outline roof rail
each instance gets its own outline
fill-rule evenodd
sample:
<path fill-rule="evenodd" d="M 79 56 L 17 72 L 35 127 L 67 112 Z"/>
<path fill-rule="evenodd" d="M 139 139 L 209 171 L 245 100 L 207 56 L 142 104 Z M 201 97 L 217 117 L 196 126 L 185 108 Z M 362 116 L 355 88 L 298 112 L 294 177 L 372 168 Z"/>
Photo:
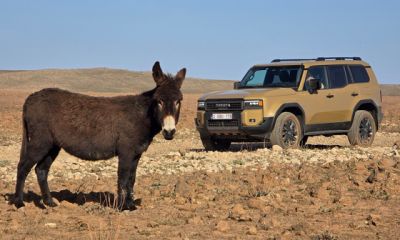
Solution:
<path fill-rule="evenodd" d="M 345 59 L 352 60 L 358 60 L 358 61 L 362 60 L 361 57 L 317 57 L 319 58 L 315 58 L 295 59 L 275 59 L 270 62 L 274 63 L 276 62 L 293 61 L 317 61 L 334 60 L 347 60 Z"/>
<path fill-rule="evenodd" d="M 313 59 L 309 58 L 311 59 L 275 59 L 271 61 L 272 63 L 276 62 L 291 61 L 306 61 L 315 60 L 317 59 Z"/>
<path fill-rule="evenodd" d="M 352 60 L 358 60 L 358 61 L 362 60 L 361 57 L 319 57 L 315 60 L 318 61 L 333 60 L 347 60 L 345 59 Z"/>

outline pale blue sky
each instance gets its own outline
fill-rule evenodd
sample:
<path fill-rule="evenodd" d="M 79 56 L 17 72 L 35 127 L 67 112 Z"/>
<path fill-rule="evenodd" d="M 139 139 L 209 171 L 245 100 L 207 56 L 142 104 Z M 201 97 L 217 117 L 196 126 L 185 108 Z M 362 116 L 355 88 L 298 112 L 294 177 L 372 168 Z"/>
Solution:
<path fill-rule="evenodd" d="M 242 1 L 227 0 L 177 1 L 148 0 L 138 1 L 70 1 L 38 0 L 34 1 L 0 0 L 0 69 L 84 68 L 91 67 L 106 67 L 149 71 L 154 61 L 159 60 L 166 71 L 174 72 L 183 67 L 188 67 L 188 76 L 218 79 L 240 79 L 252 64 L 268 62 L 275 58 L 305 58 L 321 56 L 360 56 L 372 65 L 380 81 L 384 83 L 400 83 L 400 1 L 378 0 L 338 0 L 334 1 L 314 0 L 291 1 L 287 0 L 263 1 L 252 0 Z"/>

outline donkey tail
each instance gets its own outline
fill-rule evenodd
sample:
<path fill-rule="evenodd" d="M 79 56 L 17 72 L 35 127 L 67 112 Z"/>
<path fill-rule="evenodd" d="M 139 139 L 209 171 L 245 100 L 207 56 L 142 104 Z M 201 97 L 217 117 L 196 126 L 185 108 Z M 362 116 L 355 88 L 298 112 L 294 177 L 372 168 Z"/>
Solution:
<path fill-rule="evenodd" d="M 27 152 L 27 146 L 29 139 L 28 140 L 28 135 L 27 122 L 25 118 L 25 113 L 24 111 L 22 118 L 22 129 L 23 127 L 22 135 L 22 141 L 20 153 L 20 162 L 23 162 L 25 158 L 25 156 Z"/>

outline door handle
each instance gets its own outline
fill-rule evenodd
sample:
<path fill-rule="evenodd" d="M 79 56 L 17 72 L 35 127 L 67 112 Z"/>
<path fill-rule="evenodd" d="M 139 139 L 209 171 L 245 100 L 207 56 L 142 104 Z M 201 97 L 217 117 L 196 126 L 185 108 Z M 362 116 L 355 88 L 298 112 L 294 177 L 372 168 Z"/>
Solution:
<path fill-rule="evenodd" d="M 351 96 L 353 96 L 354 97 L 360 95 L 356 92 L 352 92 Z"/>
<path fill-rule="evenodd" d="M 333 94 L 329 94 L 325 97 L 329 98 L 333 98 L 335 96 Z"/>

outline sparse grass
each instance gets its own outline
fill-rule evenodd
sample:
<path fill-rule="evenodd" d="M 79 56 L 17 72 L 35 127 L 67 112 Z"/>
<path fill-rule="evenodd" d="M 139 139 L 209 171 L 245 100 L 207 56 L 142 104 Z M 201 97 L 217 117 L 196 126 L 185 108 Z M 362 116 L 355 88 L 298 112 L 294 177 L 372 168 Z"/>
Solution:
<path fill-rule="evenodd" d="M 89 238 L 92 240 L 112 240 L 119 239 L 120 229 L 121 228 L 120 215 L 122 213 L 118 213 L 117 216 L 112 216 L 115 214 L 107 214 L 105 222 L 101 217 L 98 221 L 97 226 L 89 225 Z M 112 194 L 102 193 L 100 196 L 100 203 L 99 208 L 104 210 L 100 212 L 106 212 L 108 208 L 114 211 L 119 211 L 119 205 L 116 197 Z"/>
<path fill-rule="evenodd" d="M 244 165 L 244 161 L 243 160 L 235 159 L 234 161 L 233 159 L 233 164 L 236 165 Z"/>
<path fill-rule="evenodd" d="M 118 217 L 117 219 L 108 217 L 105 221 L 101 219 L 98 220 L 98 224 L 96 227 L 92 225 L 89 225 L 88 233 L 89 237 L 89 239 L 94 240 L 114 240 L 119 239 L 120 230 L 121 226 L 120 220 Z"/>
<path fill-rule="evenodd" d="M 0 160 L 0 167 L 5 167 L 9 165 L 11 163 L 7 160 Z"/>
<path fill-rule="evenodd" d="M 172 217 L 169 217 L 165 218 L 160 218 L 157 222 L 156 220 L 157 224 L 161 225 L 172 226 L 177 226 L 185 224 L 185 221 L 183 219 Z"/>

